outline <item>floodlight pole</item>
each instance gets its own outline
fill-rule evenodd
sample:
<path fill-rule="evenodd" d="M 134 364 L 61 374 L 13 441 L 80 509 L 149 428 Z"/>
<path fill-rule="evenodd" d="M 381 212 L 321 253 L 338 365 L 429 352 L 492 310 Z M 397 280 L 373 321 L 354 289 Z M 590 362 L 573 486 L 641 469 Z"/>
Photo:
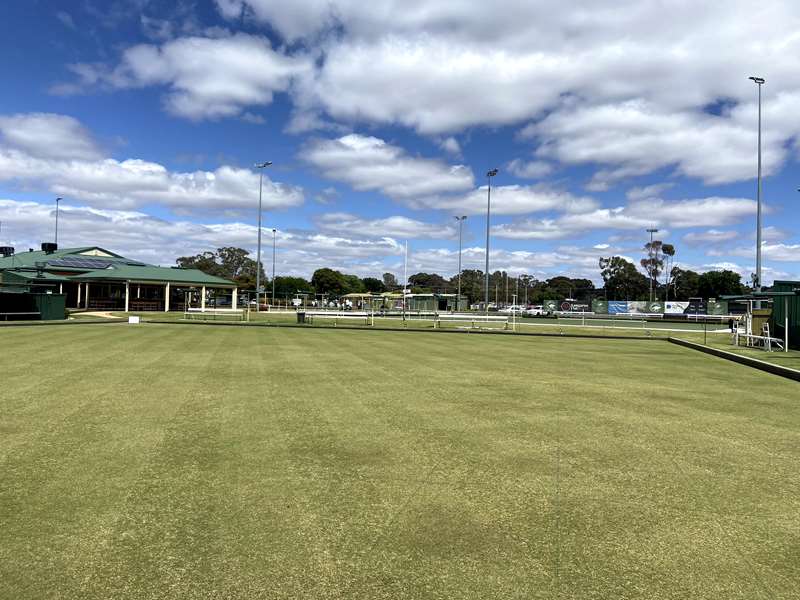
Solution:
<path fill-rule="evenodd" d="M 458 263 L 458 291 L 456 303 L 457 311 L 460 304 L 461 288 L 462 260 L 462 240 L 463 222 L 468 216 L 456 216 L 455 218 L 459 224 L 459 240 Z"/>
<path fill-rule="evenodd" d="M 62 199 L 60 196 L 56 200 L 55 226 L 55 239 L 54 241 L 57 247 L 58 241 L 58 235 L 59 213 L 59 204 Z"/>
<path fill-rule="evenodd" d="M 490 216 L 491 194 L 491 181 L 493 177 L 497 175 L 499 169 L 495 168 L 488 171 L 486 175 L 488 184 L 487 189 L 487 208 L 486 231 L 485 267 L 485 310 L 488 315 L 489 308 L 489 261 L 490 239 Z"/>
<path fill-rule="evenodd" d="M 260 276 L 261 270 L 261 248 L 262 226 L 262 199 L 263 177 L 263 169 L 273 164 L 269 161 L 255 164 L 255 167 L 259 169 L 259 191 L 258 220 L 257 262 L 256 285 L 256 312 L 260 312 L 260 294 L 261 280 Z"/>
<path fill-rule="evenodd" d="M 762 135 L 761 127 L 762 115 L 762 86 L 765 82 L 764 78 L 752 76 L 748 78 L 758 85 L 758 138 L 757 161 L 757 219 L 756 252 L 756 279 L 754 291 L 758 292 L 762 290 L 762 202 L 761 198 L 762 186 L 762 143 L 761 139 Z M 758 300 L 756 308 L 760 308 L 762 303 Z"/>
<path fill-rule="evenodd" d="M 408 280 L 407 272 L 408 254 L 408 242 L 406 239 L 405 243 L 404 260 L 404 277 L 402 294 L 403 296 L 402 303 L 403 323 L 406 319 L 406 296 Z"/>
<path fill-rule="evenodd" d="M 272 229 L 273 236 L 272 259 L 272 299 L 273 305 L 275 302 L 275 283 L 276 261 L 276 228 Z"/>

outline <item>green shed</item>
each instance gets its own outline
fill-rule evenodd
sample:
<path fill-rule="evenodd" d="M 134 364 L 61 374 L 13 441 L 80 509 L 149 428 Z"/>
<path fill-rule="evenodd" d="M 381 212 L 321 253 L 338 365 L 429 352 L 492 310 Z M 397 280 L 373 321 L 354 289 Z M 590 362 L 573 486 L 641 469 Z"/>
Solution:
<path fill-rule="evenodd" d="M 800 281 L 775 281 L 771 291 L 782 295 L 774 297 L 773 314 L 773 325 L 776 336 L 783 338 L 785 334 L 784 329 L 788 318 L 789 347 L 800 348 Z"/>
<path fill-rule="evenodd" d="M 6 288 L 0 291 L 0 320 L 62 320 L 66 319 L 65 306 L 65 295 L 61 294 L 32 292 L 23 290 L 19 288 Z"/>

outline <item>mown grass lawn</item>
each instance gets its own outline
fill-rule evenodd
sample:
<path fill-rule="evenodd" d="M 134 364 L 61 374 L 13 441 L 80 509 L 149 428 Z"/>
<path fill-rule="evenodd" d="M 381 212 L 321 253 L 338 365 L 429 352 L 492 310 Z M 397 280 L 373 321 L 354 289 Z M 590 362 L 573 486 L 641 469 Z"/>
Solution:
<path fill-rule="evenodd" d="M 0 382 L 0 598 L 249 598 L 800 598 L 800 386 L 796 383 L 660 341 L 542 338 L 318 329 L 111 324 L 1 328 L 3 360 Z"/>

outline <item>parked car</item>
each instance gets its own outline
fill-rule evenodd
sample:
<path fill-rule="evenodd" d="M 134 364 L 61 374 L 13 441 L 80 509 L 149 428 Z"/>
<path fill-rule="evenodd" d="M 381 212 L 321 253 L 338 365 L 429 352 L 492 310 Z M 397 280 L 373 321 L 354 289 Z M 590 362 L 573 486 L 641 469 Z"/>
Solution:
<path fill-rule="evenodd" d="M 499 313 L 504 314 L 514 314 L 521 315 L 524 311 L 524 307 L 516 305 L 512 305 L 503 308 L 498 311 Z"/>
<path fill-rule="evenodd" d="M 545 314 L 543 305 L 532 305 L 525 310 L 524 313 L 527 316 L 542 316 Z"/>

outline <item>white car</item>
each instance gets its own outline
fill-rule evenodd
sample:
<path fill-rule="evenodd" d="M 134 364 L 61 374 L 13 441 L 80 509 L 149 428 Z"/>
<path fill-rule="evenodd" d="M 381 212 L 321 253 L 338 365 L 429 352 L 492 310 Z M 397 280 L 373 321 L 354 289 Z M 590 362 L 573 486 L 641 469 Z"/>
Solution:
<path fill-rule="evenodd" d="M 544 315 L 544 307 L 541 305 L 533 305 L 525 310 L 524 313 L 527 316 L 540 316 Z"/>
<path fill-rule="evenodd" d="M 497 312 L 504 314 L 522 314 L 524 311 L 524 307 L 516 305 L 512 305 L 501 309 Z"/>

